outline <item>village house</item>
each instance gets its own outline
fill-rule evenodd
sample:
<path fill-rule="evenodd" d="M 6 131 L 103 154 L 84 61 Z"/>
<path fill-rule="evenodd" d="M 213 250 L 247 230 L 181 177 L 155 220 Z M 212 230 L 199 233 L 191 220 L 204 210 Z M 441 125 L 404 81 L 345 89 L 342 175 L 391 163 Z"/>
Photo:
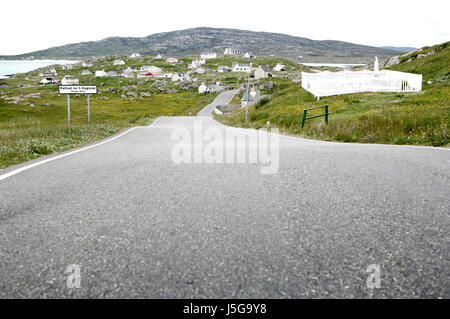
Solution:
<path fill-rule="evenodd" d="M 77 85 L 79 84 L 79 80 L 78 78 L 74 76 L 67 75 L 62 78 L 61 83 L 63 85 Z"/>
<path fill-rule="evenodd" d="M 83 63 L 82 61 L 82 67 L 91 67 L 94 65 L 92 63 L 84 61 Z"/>
<path fill-rule="evenodd" d="M 265 65 L 260 65 L 255 71 L 255 79 L 257 79 L 268 78 L 273 77 L 273 72 L 271 68 L 269 66 Z"/>
<path fill-rule="evenodd" d="M 103 70 L 99 70 L 95 72 L 95 76 L 98 77 L 106 77 L 109 75 Z"/>
<path fill-rule="evenodd" d="M 221 87 L 220 82 L 216 82 L 216 84 L 208 85 L 207 85 L 204 83 L 203 83 L 199 86 L 198 91 L 200 94 L 209 93 L 213 93 L 220 92 L 226 89 L 222 85 Z"/>
<path fill-rule="evenodd" d="M 118 77 L 119 76 L 117 72 L 113 71 L 109 71 L 111 72 L 108 72 L 108 77 Z"/>
<path fill-rule="evenodd" d="M 284 71 L 286 70 L 285 65 L 281 64 L 282 63 L 277 63 L 277 65 L 272 69 L 275 71 Z"/>
<path fill-rule="evenodd" d="M 186 73 L 181 72 L 179 73 L 174 73 L 172 76 L 172 80 L 173 82 L 182 81 L 191 81 L 190 77 L 185 74 Z"/>
<path fill-rule="evenodd" d="M 140 71 L 145 72 L 157 73 L 161 73 L 162 71 L 162 69 L 158 67 L 154 66 L 150 66 L 146 65 L 140 68 Z"/>
<path fill-rule="evenodd" d="M 72 64 L 65 64 L 67 65 L 63 65 L 62 68 L 64 70 L 72 70 L 73 68 Z"/>
<path fill-rule="evenodd" d="M 252 54 L 248 52 L 247 52 L 242 56 L 246 59 L 252 59 L 256 57 Z"/>
<path fill-rule="evenodd" d="M 227 73 L 232 71 L 230 67 L 226 66 L 219 66 L 218 68 L 218 72 L 221 73 Z"/>
<path fill-rule="evenodd" d="M 90 75 L 93 73 L 91 71 L 87 70 L 83 70 L 81 74 L 82 75 Z"/>
<path fill-rule="evenodd" d="M 233 62 L 232 67 L 232 71 L 235 72 L 244 72 L 251 73 L 252 71 L 252 64 L 240 64 L 236 62 Z"/>
<path fill-rule="evenodd" d="M 224 55 L 242 55 L 243 53 L 243 52 L 236 50 L 235 50 L 231 48 L 226 48 L 224 52 Z"/>
<path fill-rule="evenodd" d="M 163 59 L 164 57 L 160 54 L 159 54 L 154 58 L 157 59 Z"/>
<path fill-rule="evenodd" d="M 122 60 L 114 60 L 113 64 L 114 66 L 119 65 L 125 65 L 125 62 Z"/>
<path fill-rule="evenodd" d="M 203 68 L 197 68 L 195 71 L 195 73 L 199 74 L 203 74 L 207 71 Z"/>
<path fill-rule="evenodd" d="M 205 59 L 206 60 L 211 59 L 215 59 L 217 58 L 217 54 L 215 52 L 211 52 L 209 53 L 202 53 L 201 55 L 201 59 Z"/>
<path fill-rule="evenodd" d="M 43 85 L 53 84 L 58 82 L 58 79 L 55 77 L 44 77 L 39 83 Z"/>
<path fill-rule="evenodd" d="M 206 64 L 206 60 L 202 58 L 202 59 L 193 60 L 191 64 L 188 65 L 189 70 L 190 69 L 194 69 L 199 68 L 203 65 Z"/>
<path fill-rule="evenodd" d="M 140 58 L 141 57 L 140 53 L 133 53 L 128 57 L 134 59 L 136 58 Z"/>
<path fill-rule="evenodd" d="M 52 69 L 51 69 L 47 71 L 45 71 L 39 74 L 39 76 L 46 78 L 52 78 L 58 76 L 58 74 L 54 68 Z"/>
<path fill-rule="evenodd" d="M 121 74 L 122 77 L 130 78 L 134 78 L 134 74 L 133 70 L 129 67 L 125 69 Z"/>
<path fill-rule="evenodd" d="M 166 61 L 166 63 L 170 63 L 172 64 L 177 63 L 180 61 L 176 58 L 167 58 Z"/>

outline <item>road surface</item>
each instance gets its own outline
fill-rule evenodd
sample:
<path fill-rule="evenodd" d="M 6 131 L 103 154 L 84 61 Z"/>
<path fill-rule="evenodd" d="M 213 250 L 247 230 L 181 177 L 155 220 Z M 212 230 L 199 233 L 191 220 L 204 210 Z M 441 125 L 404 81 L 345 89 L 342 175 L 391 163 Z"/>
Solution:
<path fill-rule="evenodd" d="M 233 98 L 239 91 L 240 90 L 232 90 L 230 91 L 222 92 L 214 101 L 203 109 L 198 113 L 198 116 L 210 116 L 217 106 L 229 104 Z"/>
<path fill-rule="evenodd" d="M 163 117 L 151 126 L 137 128 L 111 141 L 61 157 L 46 157 L 49 161 L 33 167 L 28 163 L 2 171 L 0 183 L 0 298 L 34 298 L 67 297 L 112 298 L 291 298 L 450 297 L 449 217 L 450 209 L 450 154 L 448 150 L 417 147 L 332 143 L 279 136 L 279 171 L 272 175 L 261 175 L 261 164 L 175 164 L 170 155 L 177 141 L 170 140 L 174 129 L 185 128 L 191 131 L 195 123 L 202 123 L 203 129 L 216 128 L 225 134 L 225 128 L 207 117 Z M 379 265 L 381 289 L 369 289 L 366 284 L 369 265 Z M 68 288 L 67 283 L 69 264 L 80 267 L 80 288 Z"/>

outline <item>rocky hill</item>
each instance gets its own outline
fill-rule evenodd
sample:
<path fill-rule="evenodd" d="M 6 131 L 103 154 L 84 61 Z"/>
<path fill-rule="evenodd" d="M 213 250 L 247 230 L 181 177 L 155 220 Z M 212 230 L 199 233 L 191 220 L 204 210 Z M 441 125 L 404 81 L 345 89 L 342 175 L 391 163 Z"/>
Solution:
<path fill-rule="evenodd" d="M 225 48 L 230 47 L 236 50 L 248 51 L 258 56 L 268 56 L 273 55 L 298 60 L 302 56 L 302 61 L 309 62 L 323 61 L 332 62 L 361 62 L 372 63 L 374 56 L 385 59 L 397 54 L 396 51 L 332 40 L 321 41 L 275 33 L 258 32 L 230 29 L 203 28 L 198 28 L 155 34 L 144 37 L 110 37 L 102 40 L 69 44 L 15 56 L 4 56 L 0 58 L 80 58 L 92 56 L 130 54 L 134 52 L 139 52 L 144 55 L 154 55 L 159 53 L 167 55 L 183 55 L 198 54 L 204 51 L 215 51 L 222 54 Z"/>

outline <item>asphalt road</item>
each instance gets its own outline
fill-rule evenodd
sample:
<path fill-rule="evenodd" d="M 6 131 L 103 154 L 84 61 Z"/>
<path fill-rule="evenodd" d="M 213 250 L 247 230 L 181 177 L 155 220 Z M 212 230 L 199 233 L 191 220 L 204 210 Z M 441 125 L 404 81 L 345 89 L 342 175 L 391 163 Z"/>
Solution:
<path fill-rule="evenodd" d="M 239 91 L 240 90 L 230 90 L 232 91 L 227 91 L 219 94 L 215 100 L 210 104 L 203 109 L 198 113 L 198 116 L 210 116 L 217 106 L 229 104 L 233 98 Z"/>
<path fill-rule="evenodd" d="M 261 175 L 261 164 L 175 164 L 170 156 L 176 141 L 170 140 L 174 129 L 185 128 L 191 132 L 195 121 L 201 121 L 204 130 L 215 127 L 225 134 L 225 128 L 206 117 L 164 117 L 150 127 L 137 128 L 109 142 L 50 161 L 15 174 L 17 166 L 1 172 L 0 177 L 9 172 L 10 176 L 0 181 L 0 297 L 38 298 L 65 297 L 116 298 L 291 298 L 450 297 L 449 215 L 450 211 L 450 150 L 399 146 L 343 144 L 284 137 L 279 138 L 279 172 L 272 175 Z M 368 289 L 366 268 L 372 264 L 380 265 L 381 289 Z M 66 268 L 72 264 L 80 265 L 81 288 L 68 288 Z"/>

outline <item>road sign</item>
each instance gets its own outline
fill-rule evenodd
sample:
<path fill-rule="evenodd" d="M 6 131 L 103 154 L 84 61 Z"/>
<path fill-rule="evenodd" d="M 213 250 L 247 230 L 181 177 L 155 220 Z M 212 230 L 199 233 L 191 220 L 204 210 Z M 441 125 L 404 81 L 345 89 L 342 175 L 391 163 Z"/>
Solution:
<path fill-rule="evenodd" d="M 59 94 L 97 94 L 97 86 L 59 86 Z"/>

